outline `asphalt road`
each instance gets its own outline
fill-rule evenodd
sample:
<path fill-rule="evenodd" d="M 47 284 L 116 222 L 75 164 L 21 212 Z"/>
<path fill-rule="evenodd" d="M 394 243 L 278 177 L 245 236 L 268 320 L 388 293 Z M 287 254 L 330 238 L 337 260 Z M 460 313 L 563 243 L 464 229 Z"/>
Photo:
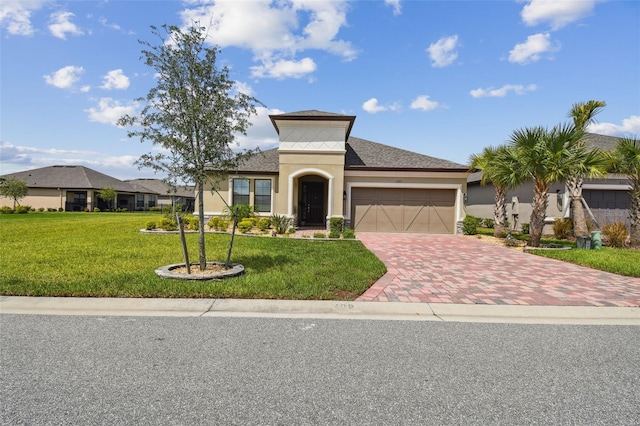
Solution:
<path fill-rule="evenodd" d="M 405 425 L 574 424 L 587 425 L 640 424 L 640 326 L 530 325 L 389 321 L 242 318 L 198 318 L 0 315 L 0 422 L 4 425 L 116 425 L 120 424 L 209 425 Z"/>

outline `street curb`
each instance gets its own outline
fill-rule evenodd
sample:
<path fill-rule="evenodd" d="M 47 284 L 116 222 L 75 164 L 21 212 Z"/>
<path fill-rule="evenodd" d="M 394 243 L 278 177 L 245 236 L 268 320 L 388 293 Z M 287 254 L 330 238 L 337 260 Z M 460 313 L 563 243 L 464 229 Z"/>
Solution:
<path fill-rule="evenodd" d="M 482 305 L 384 302 L 328 301 L 268 300 L 258 299 L 155 299 L 133 298 L 84 298 L 1 296 L 0 301 L 0 314 L 62 315 L 212 317 L 248 317 L 293 318 L 394 320 L 457 322 L 544 324 L 640 325 L 640 307 L 548 306 Z"/>

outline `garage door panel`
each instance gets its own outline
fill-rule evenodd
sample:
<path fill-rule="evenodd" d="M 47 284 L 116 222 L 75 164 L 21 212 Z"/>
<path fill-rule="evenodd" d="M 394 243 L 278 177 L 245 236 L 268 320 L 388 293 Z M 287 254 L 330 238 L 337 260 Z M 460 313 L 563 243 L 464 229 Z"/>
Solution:
<path fill-rule="evenodd" d="M 455 226 L 455 190 L 417 189 L 363 188 L 353 188 L 352 193 L 352 215 L 353 225 L 356 231 L 367 232 L 402 232 L 425 233 L 453 233 Z"/>

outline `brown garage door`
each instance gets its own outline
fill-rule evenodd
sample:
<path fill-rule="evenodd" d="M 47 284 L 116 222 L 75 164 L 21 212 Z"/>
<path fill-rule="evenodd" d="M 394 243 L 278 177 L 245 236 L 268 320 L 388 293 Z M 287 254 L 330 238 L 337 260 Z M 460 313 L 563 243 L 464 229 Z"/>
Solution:
<path fill-rule="evenodd" d="M 352 209 L 351 213 L 352 225 L 356 231 L 365 232 L 396 232 L 419 233 L 446 234 L 453 233 L 455 228 L 455 190 L 439 189 L 368 188 L 352 188 Z"/>

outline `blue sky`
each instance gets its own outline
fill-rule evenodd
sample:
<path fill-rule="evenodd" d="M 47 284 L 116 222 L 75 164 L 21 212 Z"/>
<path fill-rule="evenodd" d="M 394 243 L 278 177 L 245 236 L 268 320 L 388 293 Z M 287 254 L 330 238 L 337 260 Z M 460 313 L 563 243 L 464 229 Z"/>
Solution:
<path fill-rule="evenodd" d="M 142 108 L 133 101 L 154 86 L 154 74 L 140 61 L 140 40 L 153 41 L 149 25 L 169 24 L 184 27 L 195 21 L 209 28 L 212 41 L 223 49 L 217 65 L 229 67 L 232 80 L 263 103 L 247 138 L 239 138 L 242 147 L 276 148 L 278 138 L 267 115 L 313 109 L 358 116 L 351 135 L 415 152 L 466 164 L 470 155 L 506 141 L 515 129 L 537 125 L 552 126 L 565 120 L 572 103 L 594 99 L 608 102 L 591 131 L 616 136 L 638 136 L 640 127 L 640 1 L 555 0 L 498 1 L 319 1 L 315 0 L 179 1 L 0 1 L 0 6 L 0 114 L 1 174 L 57 164 L 83 165 L 121 179 L 155 176 L 151 170 L 139 170 L 132 162 L 155 147 L 132 139 L 114 123 L 124 113 L 134 114 Z"/>

